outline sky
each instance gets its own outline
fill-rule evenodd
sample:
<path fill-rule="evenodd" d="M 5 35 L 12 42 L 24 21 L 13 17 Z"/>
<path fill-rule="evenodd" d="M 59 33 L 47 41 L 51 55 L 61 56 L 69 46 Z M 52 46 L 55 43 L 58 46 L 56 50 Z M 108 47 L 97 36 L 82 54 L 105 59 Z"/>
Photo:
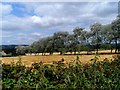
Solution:
<path fill-rule="evenodd" d="M 25 44 L 29 45 L 43 37 L 52 36 L 53 34 L 54 33 L 60 31 L 67 31 L 71 34 L 74 28 L 79 26 L 80 27 L 85 28 L 85 30 L 90 30 L 90 25 L 96 23 L 94 22 L 98 22 L 104 25 L 107 24 L 111 23 L 116 17 L 118 13 L 118 3 L 116 2 L 69 2 L 65 3 L 60 2 L 56 3 L 52 2 L 47 3 L 43 2 L 1 2 L 0 5 L 1 9 L 0 7 L 0 20 L 1 20 L 0 24 L 0 28 L 2 32 L 2 34 L 0 37 L 1 39 L 2 37 L 2 41 L 1 41 L 3 45 L 17 44 L 18 45 Z"/>

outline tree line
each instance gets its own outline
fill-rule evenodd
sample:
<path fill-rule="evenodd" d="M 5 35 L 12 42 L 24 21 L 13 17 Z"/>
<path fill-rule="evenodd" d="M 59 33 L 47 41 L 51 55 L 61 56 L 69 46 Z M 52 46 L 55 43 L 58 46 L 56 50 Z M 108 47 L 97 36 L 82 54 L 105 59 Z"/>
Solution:
<path fill-rule="evenodd" d="M 116 19 L 109 24 L 105 25 L 103 25 L 100 23 L 98 23 L 98 22 L 91 25 L 90 26 L 90 30 L 88 31 L 81 27 L 77 27 L 73 29 L 73 34 L 68 33 L 67 31 L 63 31 L 55 32 L 53 35 L 53 36 L 46 37 L 32 43 L 31 45 L 27 46 L 17 46 L 16 49 L 16 53 L 20 55 L 22 54 L 22 55 L 26 53 L 42 53 L 43 56 L 46 53 L 54 54 L 52 53 L 56 52 L 60 52 L 60 54 L 63 54 L 67 52 L 74 52 L 75 55 L 77 53 L 75 52 L 87 51 L 87 52 L 91 51 L 96 50 L 97 55 L 98 54 L 98 50 L 101 49 L 110 49 L 112 54 L 112 50 L 115 49 L 115 53 L 120 53 L 120 16 L 118 15 Z"/>

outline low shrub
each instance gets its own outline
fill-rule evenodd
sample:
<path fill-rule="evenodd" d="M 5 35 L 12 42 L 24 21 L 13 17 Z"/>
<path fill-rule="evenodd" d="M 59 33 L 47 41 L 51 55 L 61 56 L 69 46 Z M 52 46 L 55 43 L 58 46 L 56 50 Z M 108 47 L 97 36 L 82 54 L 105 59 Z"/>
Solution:
<path fill-rule="evenodd" d="M 22 65 L 21 60 L 16 64 L 12 63 L 11 65 L 2 64 L 3 69 L 2 72 L 2 83 L 3 89 L 8 89 L 6 88 L 18 90 L 25 89 L 36 89 L 40 90 L 51 89 L 74 89 L 90 89 L 94 90 L 98 89 L 119 90 L 120 88 L 120 59 L 118 58 L 114 58 L 116 59 L 110 62 L 109 61 L 106 57 L 106 59 L 102 61 L 98 61 L 97 55 L 91 62 L 92 63 L 81 64 L 81 63 L 78 56 L 77 59 L 67 65 L 63 63 L 64 61 L 65 60 L 58 61 L 60 62 L 55 62 L 51 65 L 46 65 L 41 62 L 32 64 L 32 66 L 30 67 L 24 67 L 26 66 Z"/>

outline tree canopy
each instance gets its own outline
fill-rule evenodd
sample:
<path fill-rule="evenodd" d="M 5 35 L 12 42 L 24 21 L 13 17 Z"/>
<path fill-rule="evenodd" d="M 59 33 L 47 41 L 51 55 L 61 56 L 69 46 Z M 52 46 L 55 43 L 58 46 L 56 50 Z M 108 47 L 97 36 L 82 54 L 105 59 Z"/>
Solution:
<path fill-rule="evenodd" d="M 109 24 L 103 25 L 102 24 L 97 22 L 98 23 L 91 24 L 90 29 L 91 30 L 85 30 L 85 28 L 79 26 L 74 28 L 72 34 L 70 34 L 66 31 L 62 31 L 56 32 L 51 36 L 39 39 L 39 40 L 34 42 L 29 46 L 20 46 L 16 47 L 16 53 L 20 54 L 31 53 L 42 53 L 43 56 L 46 53 L 54 54 L 52 53 L 56 52 L 60 52 L 60 54 L 63 54 L 67 52 L 74 52 L 74 53 L 83 51 L 87 51 L 96 50 L 96 53 L 98 53 L 99 49 L 111 49 L 111 54 L 112 52 L 112 50 L 115 49 L 115 53 L 119 53 L 120 51 L 120 17 L 119 15 L 116 19 Z"/>

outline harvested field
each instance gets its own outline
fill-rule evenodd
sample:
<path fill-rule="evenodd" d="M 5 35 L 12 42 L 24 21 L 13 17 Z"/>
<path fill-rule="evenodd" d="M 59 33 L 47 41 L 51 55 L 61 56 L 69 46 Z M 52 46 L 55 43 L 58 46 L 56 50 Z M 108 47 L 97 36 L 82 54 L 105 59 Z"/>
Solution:
<path fill-rule="evenodd" d="M 27 66 L 31 66 L 32 63 L 36 62 L 40 62 L 41 61 L 46 64 L 52 64 L 54 60 L 55 61 L 59 61 L 63 58 L 65 61 L 63 62 L 67 63 L 71 62 L 71 61 L 76 59 L 77 57 L 77 55 L 48 55 L 44 56 L 38 55 L 40 56 L 36 56 L 30 55 L 32 56 L 27 56 L 13 57 L 2 57 L 2 63 L 10 64 L 12 61 L 16 62 L 20 59 L 21 59 L 23 64 Z M 95 57 L 95 55 L 78 55 L 81 62 L 84 63 L 91 62 L 89 61 Z M 108 58 L 109 60 L 113 58 L 112 56 L 114 55 L 100 55 L 99 60 L 104 60 L 102 59 Z"/>

